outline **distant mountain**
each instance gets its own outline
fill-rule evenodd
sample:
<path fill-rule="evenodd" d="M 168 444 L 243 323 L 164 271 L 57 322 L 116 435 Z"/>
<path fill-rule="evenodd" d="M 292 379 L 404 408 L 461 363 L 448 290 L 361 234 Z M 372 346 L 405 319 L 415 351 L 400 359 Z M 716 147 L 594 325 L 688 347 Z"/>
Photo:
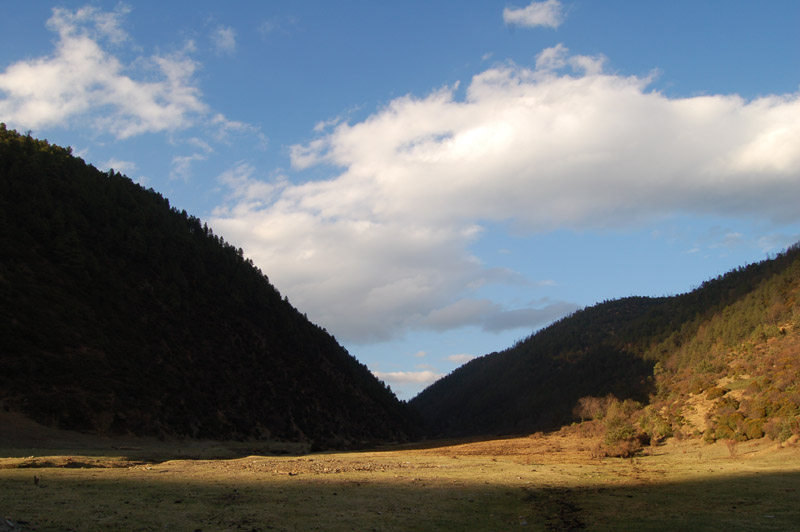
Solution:
<path fill-rule="evenodd" d="M 766 435 L 782 439 L 800 431 L 800 245 L 796 245 L 775 258 L 741 268 L 707 282 L 690 293 L 672 297 L 652 298 L 636 297 L 604 302 L 568 316 L 504 351 L 477 358 L 427 388 L 410 402 L 424 419 L 430 435 L 453 436 L 526 433 L 560 427 L 578 419 L 576 408 L 580 399 L 612 396 L 621 401 L 627 399 L 639 402 L 641 426 L 659 423 L 665 433 L 703 434 L 709 440 L 720 438 L 750 439 Z M 708 398 L 706 417 L 697 413 L 697 398 Z M 687 420 L 700 416 L 700 421 L 693 424 Z"/>
<path fill-rule="evenodd" d="M 308 441 L 331 445 L 407 439 L 414 431 L 406 406 L 329 335 L 293 307 L 250 260 L 196 218 L 174 208 L 157 192 L 145 189 L 115 171 L 101 172 L 64 149 L 0 127 L 0 402 L 5 410 L 22 412 L 37 421 L 58 427 L 106 433 L 226 439 L 268 438 Z"/>

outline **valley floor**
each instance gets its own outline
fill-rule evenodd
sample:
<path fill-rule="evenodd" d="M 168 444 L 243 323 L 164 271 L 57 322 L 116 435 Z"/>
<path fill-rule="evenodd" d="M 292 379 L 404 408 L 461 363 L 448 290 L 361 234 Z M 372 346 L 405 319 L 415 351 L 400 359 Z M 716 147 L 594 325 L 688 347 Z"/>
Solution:
<path fill-rule="evenodd" d="M 705 531 L 800 530 L 800 446 L 764 440 L 745 442 L 730 450 L 724 443 L 708 445 L 696 440 L 673 441 L 646 449 L 633 459 L 597 458 L 597 440 L 559 433 L 531 437 L 468 442 L 436 442 L 361 452 L 267 455 L 266 451 L 295 452 L 290 446 L 254 448 L 253 444 L 191 446 L 153 442 L 152 447 L 112 446 L 63 450 L 0 447 L 0 519 L 0 531 L 128 530 L 137 531 L 311 531 L 398 531 L 402 530 L 483 531 L 512 530 L 549 531 Z"/>

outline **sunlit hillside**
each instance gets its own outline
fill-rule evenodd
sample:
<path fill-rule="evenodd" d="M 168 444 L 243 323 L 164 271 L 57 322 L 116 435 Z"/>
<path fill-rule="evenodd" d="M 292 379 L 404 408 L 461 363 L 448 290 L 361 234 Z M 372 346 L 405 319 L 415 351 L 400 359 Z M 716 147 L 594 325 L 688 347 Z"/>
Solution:
<path fill-rule="evenodd" d="M 473 360 L 422 392 L 412 403 L 422 414 L 432 435 L 514 434 L 555 428 L 581 419 L 604 418 L 608 404 L 627 401 L 625 419 L 633 424 L 629 433 L 642 432 L 648 437 L 664 438 L 676 434 L 701 436 L 711 441 L 721 438 L 743 440 L 768 436 L 782 441 L 800 430 L 800 248 L 796 245 L 774 258 L 743 267 L 705 283 L 691 293 L 664 298 L 630 298 L 605 302 L 578 312 L 525 339 L 509 349 Z"/>

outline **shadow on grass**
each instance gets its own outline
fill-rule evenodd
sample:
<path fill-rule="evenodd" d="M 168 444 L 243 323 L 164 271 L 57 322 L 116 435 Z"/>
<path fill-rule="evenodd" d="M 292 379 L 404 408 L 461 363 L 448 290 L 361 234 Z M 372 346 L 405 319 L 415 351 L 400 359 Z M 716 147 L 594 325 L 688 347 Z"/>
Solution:
<path fill-rule="evenodd" d="M 250 481 L 215 481 L 144 479 L 139 480 L 84 478 L 73 480 L 65 478 L 43 478 L 36 487 L 28 477 L 16 482 L 0 479 L 0 506 L 8 517 L 31 531 L 167 530 L 191 532 L 229 530 L 265 531 L 270 530 L 322 530 L 331 532 L 357 530 L 497 530 L 519 525 L 518 510 L 524 506 L 521 491 L 501 486 L 457 486 L 410 480 L 396 483 L 362 480 L 345 481 L 300 475 L 296 477 L 265 478 L 264 482 Z"/>
<path fill-rule="evenodd" d="M 16 467 L 65 467 L 63 463 L 54 462 L 47 458 L 60 456 L 83 457 L 87 467 L 92 467 L 90 458 L 111 460 L 115 459 L 121 463 L 156 463 L 172 460 L 188 459 L 221 460 L 242 458 L 255 455 L 264 456 L 304 456 L 308 454 L 308 445 L 302 444 L 278 442 L 204 442 L 175 440 L 162 442 L 147 442 L 141 445 L 97 444 L 83 447 L 67 446 L 50 446 L 46 445 L 25 447 L 8 445 L 0 445 L 0 458 L 27 460 L 28 465 L 21 465 Z M 100 464 L 93 467 L 108 467 Z M 73 462 L 78 462 L 76 457 Z"/>
<path fill-rule="evenodd" d="M 736 531 L 800 531 L 800 472 L 708 477 L 686 482 L 653 482 L 622 486 L 551 487 L 515 481 L 487 484 L 476 475 L 470 482 L 443 474 L 416 479 L 413 473 L 404 475 L 354 476 L 307 474 L 295 475 L 251 474 L 245 478 L 219 473 L 205 477 L 201 468 L 189 472 L 138 468 L 134 470 L 50 470 L 34 485 L 31 470 L 0 470 L 0 511 L 29 531 L 169 530 L 178 531 L 244 530 L 251 531 L 284 530 L 310 531 L 393 530 L 489 531 L 519 529 L 533 531 Z"/>
<path fill-rule="evenodd" d="M 666 531 L 707 532 L 716 531 L 800 531 L 800 472 L 774 473 L 751 475 L 720 475 L 688 481 L 654 481 L 620 487 L 526 488 L 525 500 L 530 503 L 546 530 L 575 530 L 657 532 Z"/>
<path fill-rule="evenodd" d="M 170 460 L 191 459 L 221 460 L 244 458 L 250 456 L 274 456 L 295 457 L 331 454 L 354 454 L 368 452 L 388 452 L 426 450 L 491 441 L 513 440 L 523 436 L 503 435 L 477 436 L 460 438 L 428 439 L 402 443 L 382 444 L 357 448 L 316 450 L 312 452 L 310 444 L 304 443 L 259 441 L 242 442 L 230 441 L 167 440 L 163 441 L 151 440 L 129 443 L 112 440 L 104 443 L 93 435 L 87 435 L 88 443 L 78 446 L 68 440 L 65 445 L 51 445 L 45 440 L 41 444 L 15 445 L 0 440 L 0 458 L 32 459 L 40 456 L 39 463 L 45 464 L 44 457 L 58 456 L 91 457 L 116 459 L 120 461 L 158 463 Z M 42 465 L 33 463 L 24 467 L 63 467 L 63 464 L 53 463 Z"/>

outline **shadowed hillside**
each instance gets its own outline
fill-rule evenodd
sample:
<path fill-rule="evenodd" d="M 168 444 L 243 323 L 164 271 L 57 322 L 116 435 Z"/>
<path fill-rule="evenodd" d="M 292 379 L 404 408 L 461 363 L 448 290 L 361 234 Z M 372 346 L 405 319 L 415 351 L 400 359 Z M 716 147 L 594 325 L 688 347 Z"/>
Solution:
<path fill-rule="evenodd" d="M 427 388 L 410 402 L 424 418 L 432 435 L 474 435 L 522 433 L 558 427 L 589 414 L 586 405 L 607 405 L 593 414 L 602 419 L 612 396 L 617 401 L 630 400 L 625 408 L 629 417 L 650 437 L 666 438 L 678 431 L 703 436 L 710 441 L 721 438 L 743 440 L 768 436 L 782 440 L 800 432 L 800 273 L 800 246 L 796 245 L 775 258 L 741 268 L 707 282 L 688 294 L 659 298 L 630 298 L 605 302 L 566 317 L 508 349 L 473 360 Z M 582 397 L 583 413 L 576 407 Z"/>
<path fill-rule="evenodd" d="M 170 207 L 167 199 L 113 171 L 103 173 L 58 147 L 0 127 L 0 407 L 55 427 L 103 433 L 225 439 L 267 438 L 341 445 L 405 439 L 417 433 L 412 411 L 332 338 L 290 305 L 254 264 L 195 217 Z M 526 433 L 557 427 L 588 416 L 628 436 L 638 431 L 659 439 L 678 433 L 700 435 L 709 440 L 744 440 L 768 436 L 782 441 L 800 433 L 800 245 L 777 256 L 708 281 L 690 293 L 662 298 L 635 297 L 605 302 L 572 314 L 506 350 L 473 360 L 422 392 L 410 403 L 424 420 L 428 434 L 451 436 Z"/>
<path fill-rule="evenodd" d="M 23 412 L 37 421 L 64 428 L 108 433 L 228 439 L 259 438 L 287 439 L 332 444 L 404 439 L 413 431 L 404 404 L 330 336 L 290 305 L 241 251 L 228 244 L 196 218 L 170 207 L 168 200 L 115 172 L 103 173 L 71 155 L 71 151 L 0 127 L 0 401 L 6 410 Z"/>

